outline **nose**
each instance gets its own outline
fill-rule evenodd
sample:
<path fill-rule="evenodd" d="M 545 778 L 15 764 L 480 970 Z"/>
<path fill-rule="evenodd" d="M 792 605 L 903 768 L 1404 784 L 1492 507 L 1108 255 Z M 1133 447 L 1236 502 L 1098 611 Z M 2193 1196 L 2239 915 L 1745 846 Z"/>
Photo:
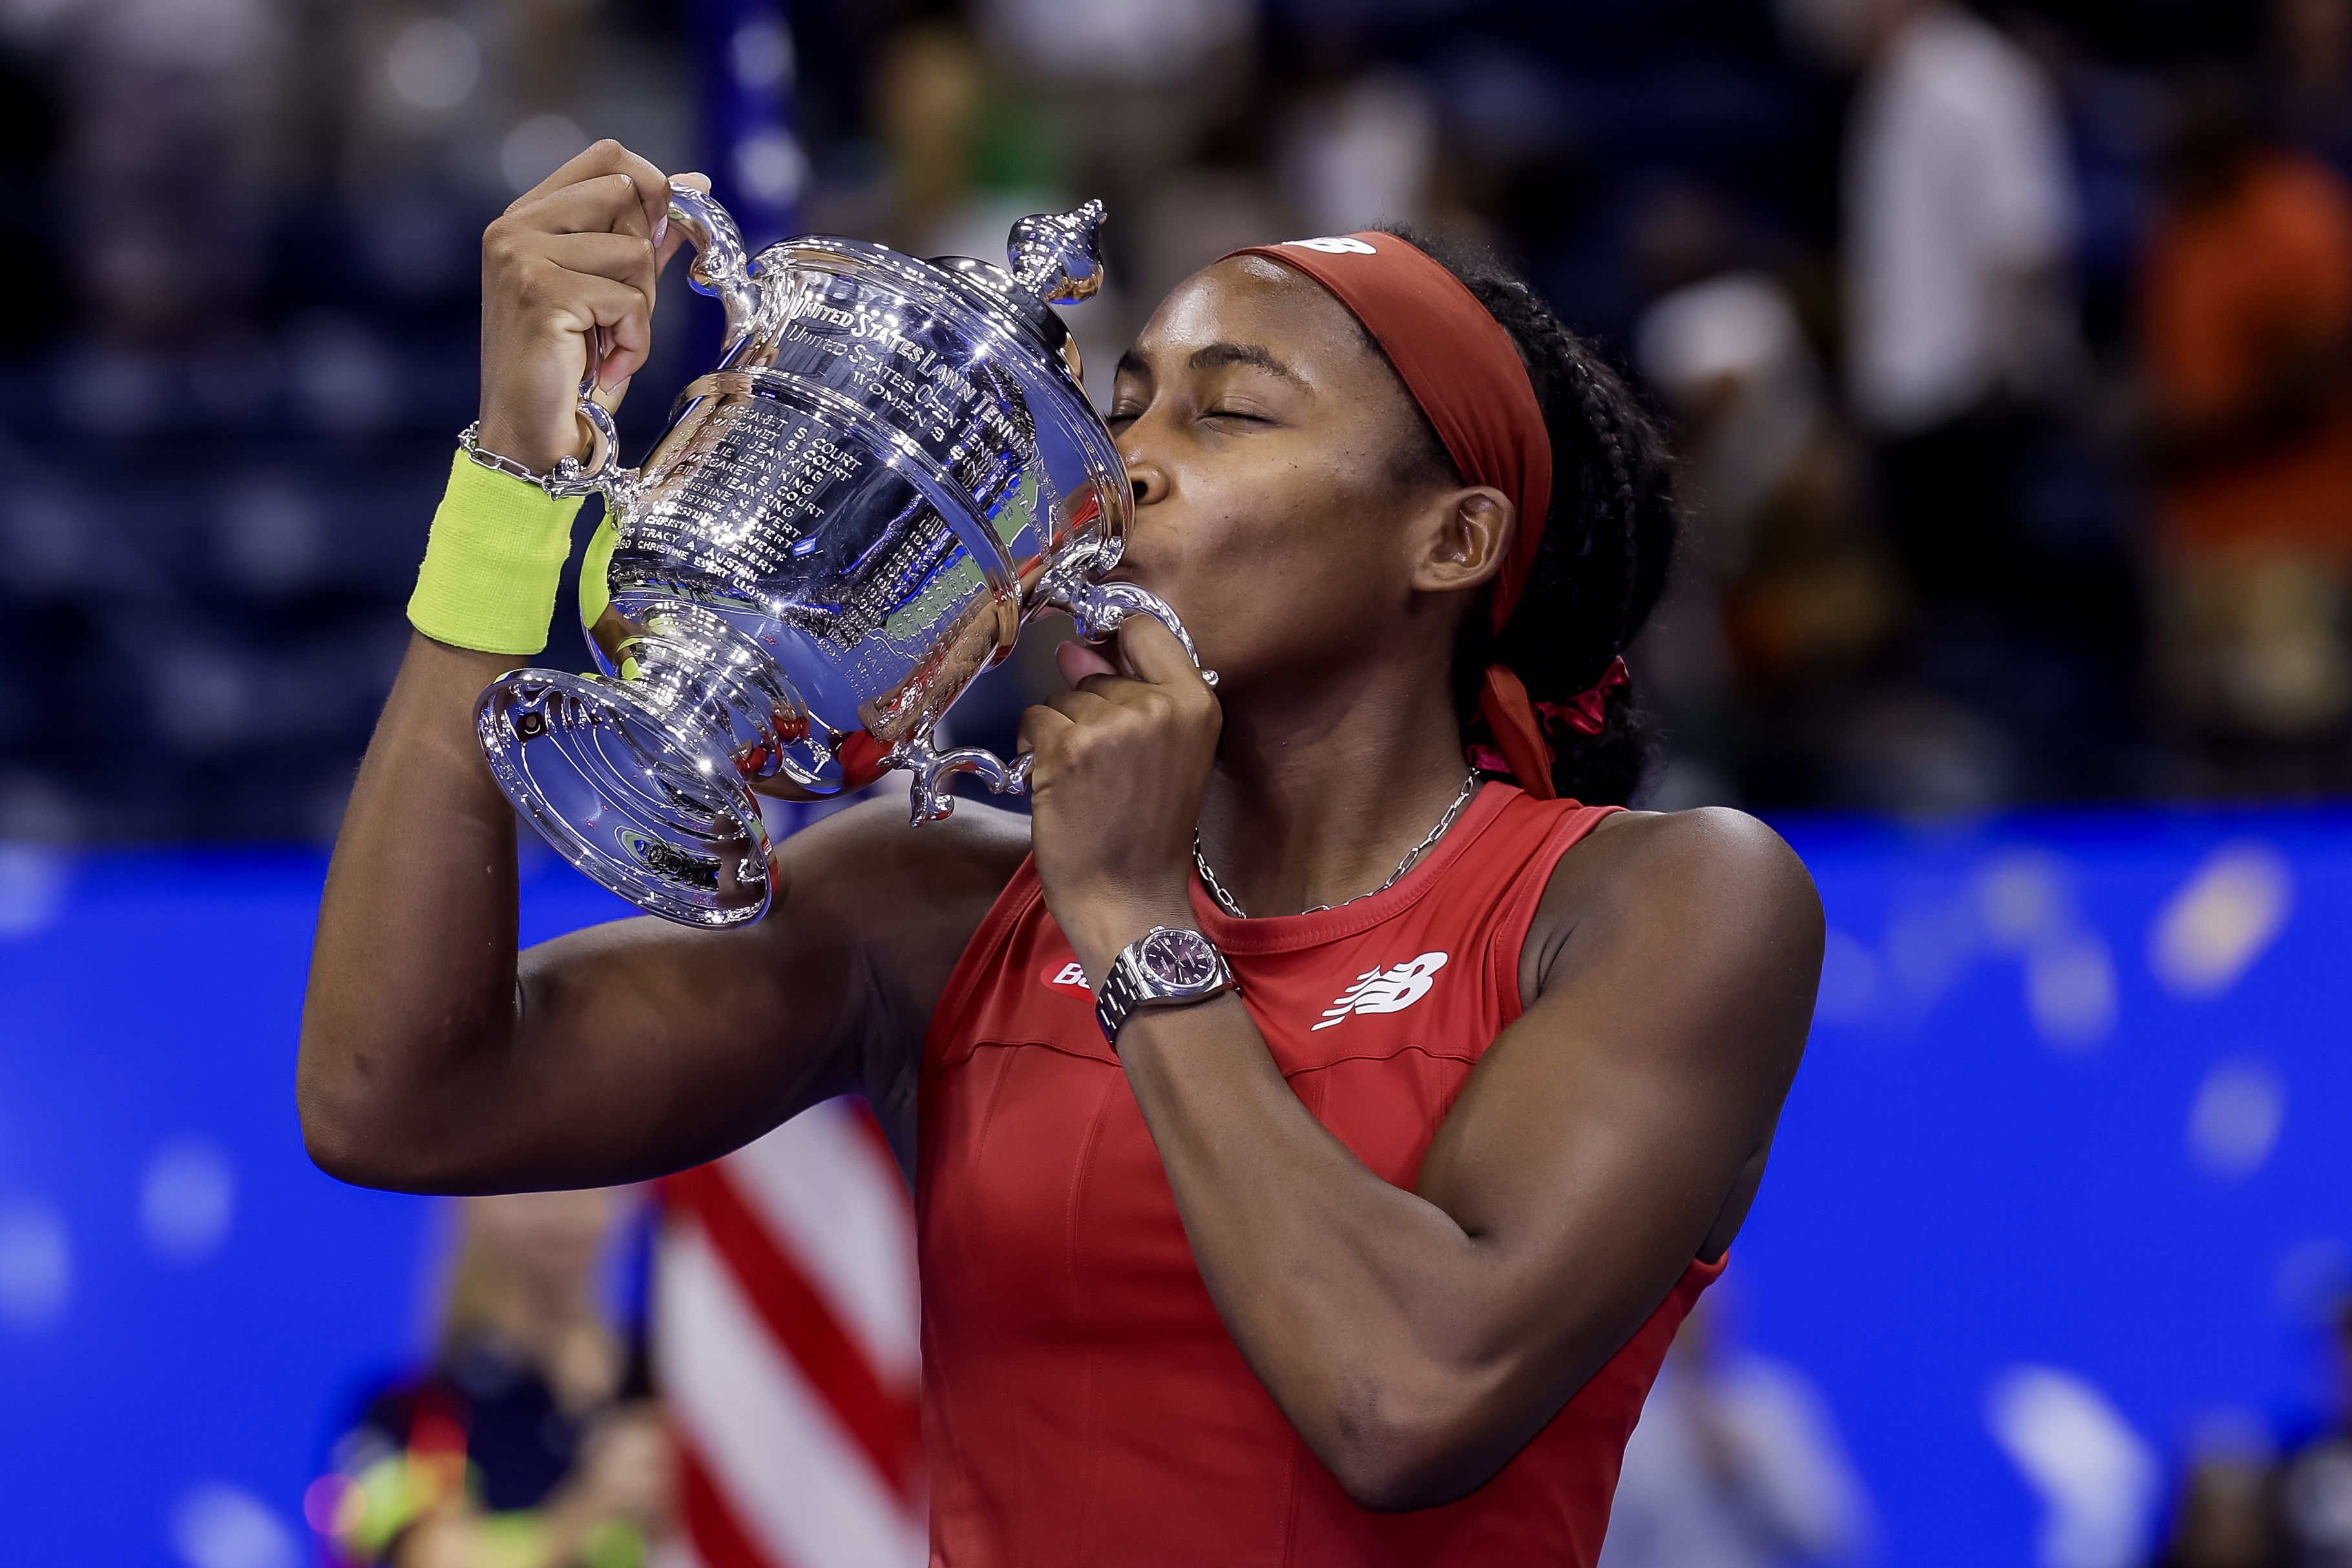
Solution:
<path fill-rule="evenodd" d="M 1121 454 L 1130 486 L 1134 504 L 1139 508 L 1167 497 L 1170 487 L 1168 476 L 1159 463 L 1136 443 Z"/>

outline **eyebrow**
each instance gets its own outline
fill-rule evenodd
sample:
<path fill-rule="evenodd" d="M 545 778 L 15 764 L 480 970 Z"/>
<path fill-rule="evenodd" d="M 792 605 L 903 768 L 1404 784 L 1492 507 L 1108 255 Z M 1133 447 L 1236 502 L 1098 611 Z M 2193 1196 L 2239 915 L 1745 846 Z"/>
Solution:
<path fill-rule="evenodd" d="M 1309 388 L 1306 379 L 1260 344 L 1221 341 L 1205 346 L 1192 354 L 1188 362 L 1191 369 L 1197 371 L 1230 365 L 1247 365 L 1292 382 L 1304 389 Z"/>
<path fill-rule="evenodd" d="M 1311 391 L 1306 379 L 1262 345 L 1221 340 L 1202 347 L 1189 357 L 1188 367 L 1196 372 L 1231 365 L 1244 365 L 1258 369 Z M 1130 375 L 1148 381 L 1151 379 L 1150 368 L 1138 351 L 1131 348 L 1121 354 L 1117 368 L 1117 375 Z"/>

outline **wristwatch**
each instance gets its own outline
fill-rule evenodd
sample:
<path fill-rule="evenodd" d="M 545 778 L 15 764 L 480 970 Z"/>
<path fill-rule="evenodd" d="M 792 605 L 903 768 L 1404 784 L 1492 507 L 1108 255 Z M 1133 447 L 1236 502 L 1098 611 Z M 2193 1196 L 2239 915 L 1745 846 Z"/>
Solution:
<path fill-rule="evenodd" d="M 1132 1013 L 1141 1008 L 1188 1005 L 1238 988 L 1237 982 L 1222 952 L 1198 930 L 1156 926 L 1117 956 L 1097 1000 L 1097 1019 L 1107 1041 L 1115 1049 L 1118 1032 Z"/>

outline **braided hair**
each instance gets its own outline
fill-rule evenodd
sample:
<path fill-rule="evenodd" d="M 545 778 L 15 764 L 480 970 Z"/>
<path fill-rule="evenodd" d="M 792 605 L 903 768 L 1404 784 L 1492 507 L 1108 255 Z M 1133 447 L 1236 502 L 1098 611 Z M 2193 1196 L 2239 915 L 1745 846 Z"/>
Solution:
<path fill-rule="evenodd" d="M 1503 262 L 1481 248 L 1385 223 L 1375 226 L 1422 249 L 1459 279 L 1508 332 L 1529 375 L 1552 446 L 1554 480 L 1544 535 L 1523 600 L 1497 634 L 1482 611 L 1465 617 L 1453 655 L 1451 679 L 1466 743 L 1489 742 L 1476 706 L 1486 666 L 1499 662 L 1517 674 L 1534 701 L 1558 703 L 1593 687 L 1633 641 L 1663 591 L 1677 532 L 1671 458 L 1660 430 L 1622 380 Z M 1547 724 L 1557 793 L 1591 803 L 1625 803 L 1643 781 L 1653 760 L 1654 739 L 1625 688 L 1607 695 L 1601 730 L 1590 736 L 1564 723 Z M 1461 484 L 1461 476 L 1427 419 L 1414 409 L 1423 435 L 1418 449 L 1400 453 L 1396 477 L 1402 483 Z"/>

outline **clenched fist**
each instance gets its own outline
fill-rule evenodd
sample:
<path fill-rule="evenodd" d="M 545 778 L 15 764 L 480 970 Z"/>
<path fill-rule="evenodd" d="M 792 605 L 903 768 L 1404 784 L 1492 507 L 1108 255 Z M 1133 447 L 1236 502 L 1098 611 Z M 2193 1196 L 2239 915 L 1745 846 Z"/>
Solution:
<path fill-rule="evenodd" d="M 1223 714 L 1217 696 L 1172 633 L 1149 614 L 1127 618 L 1111 649 L 1064 643 L 1057 658 L 1073 689 L 1055 695 L 1024 713 L 1021 746 L 1031 754 L 1032 846 L 1044 895 L 1094 985 L 1099 987 L 1117 951 L 1157 924 L 1189 925 L 1194 830 L 1222 730 Z"/>
<path fill-rule="evenodd" d="M 648 358 L 657 277 L 686 236 L 667 225 L 668 178 L 650 162 L 607 139 L 581 152 L 507 210 L 484 234 L 480 445 L 544 473 L 562 455 L 586 456 L 588 435 L 575 412 L 579 388 L 593 369 L 596 401 L 609 410 L 618 406 L 630 379 Z M 682 176 L 707 188 L 703 176 Z"/>

